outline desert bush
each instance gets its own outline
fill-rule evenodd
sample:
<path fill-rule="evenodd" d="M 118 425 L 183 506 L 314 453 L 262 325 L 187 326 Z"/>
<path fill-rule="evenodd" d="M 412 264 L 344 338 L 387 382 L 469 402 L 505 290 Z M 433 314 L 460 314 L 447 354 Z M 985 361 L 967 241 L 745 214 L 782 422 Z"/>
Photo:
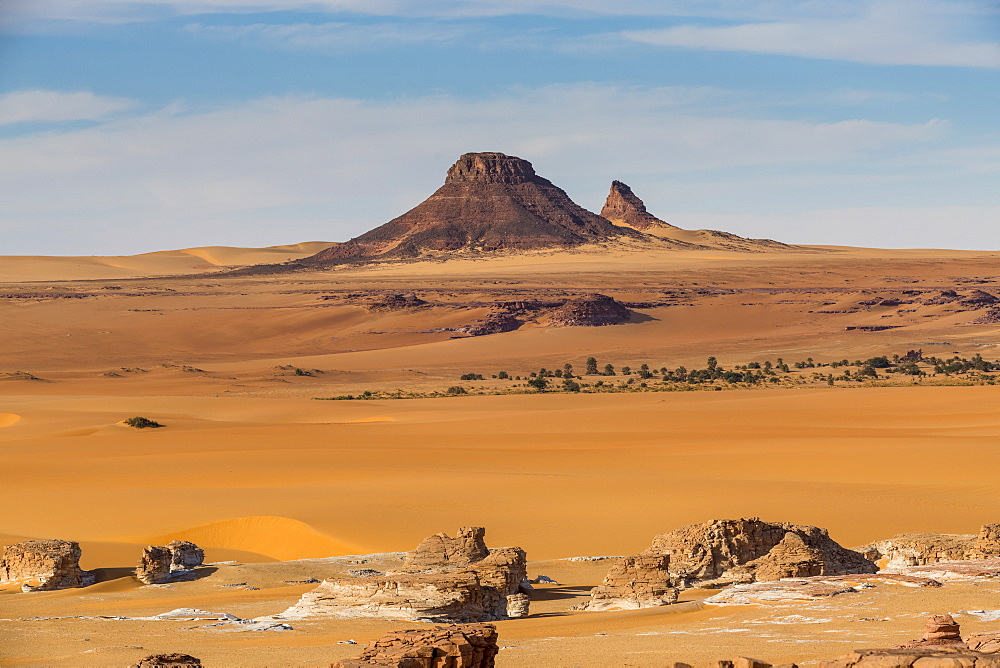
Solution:
<path fill-rule="evenodd" d="M 158 428 L 163 426 L 162 424 L 144 417 L 138 416 L 124 419 L 124 424 L 137 429 L 152 428 Z"/>

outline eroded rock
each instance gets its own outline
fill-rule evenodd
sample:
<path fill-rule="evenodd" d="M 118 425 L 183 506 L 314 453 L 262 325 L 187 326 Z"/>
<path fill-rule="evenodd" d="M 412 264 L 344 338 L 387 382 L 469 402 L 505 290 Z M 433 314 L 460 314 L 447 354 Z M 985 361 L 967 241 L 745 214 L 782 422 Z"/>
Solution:
<path fill-rule="evenodd" d="M 929 617 L 925 625 L 925 633 L 921 638 L 899 646 L 899 648 L 920 647 L 952 647 L 964 649 L 968 648 L 962 639 L 959 625 L 950 614 L 934 615 Z"/>
<path fill-rule="evenodd" d="M 80 569 L 79 564 L 81 550 L 78 542 L 54 539 L 27 541 L 6 546 L 0 562 L 0 584 L 21 583 L 23 591 L 45 591 L 89 586 L 95 579 L 94 574 Z"/>
<path fill-rule="evenodd" d="M 897 569 L 928 564 L 946 560 L 959 560 L 975 558 L 976 554 L 975 547 L 976 535 L 953 534 L 911 533 L 898 535 L 892 538 L 874 542 L 855 549 L 872 561 L 883 562 L 886 569 Z"/>
<path fill-rule="evenodd" d="M 493 668 L 498 651 L 496 627 L 486 624 L 468 624 L 455 626 L 392 632 L 382 637 L 358 657 L 334 663 L 330 668 L 364 668 L 368 667 L 397 668 Z"/>
<path fill-rule="evenodd" d="M 601 585 L 591 590 L 591 600 L 579 608 L 587 610 L 596 611 L 616 609 L 627 610 L 661 606 L 676 602 L 679 591 L 669 573 L 669 555 L 640 555 L 623 558 L 614 565 L 604 579 Z"/>
<path fill-rule="evenodd" d="M 549 324 L 553 326 L 603 326 L 620 324 L 628 321 L 632 313 L 622 304 L 611 297 L 600 294 L 591 294 L 568 301 L 562 306 L 553 311 L 549 319 Z"/>
<path fill-rule="evenodd" d="M 162 584 L 186 575 L 193 569 L 202 565 L 204 558 L 204 551 L 194 543 L 187 541 L 175 540 L 164 546 L 148 546 L 144 548 L 136 568 L 136 578 L 146 584 Z"/>
<path fill-rule="evenodd" d="M 940 647 L 941 648 L 873 649 L 856 650 L 836 660 L 819 662 L 819 668 L 908 668 L 912 667 L 917 668 L 1000 668 L 1000 657 L 993 656 L 965 649 Z"/>
<path fill-rule="evenodd" d="M 515 547 L 488 549 L 484 540 L 485 530 L 481 527 L 462 527 L 455 538 L 442 533 L 428 537 L 406 556 L 404 570 L 365 577 L 336 577 L 325 580 L 314 591 L 305 593 L 296 605 L 281 614 L 278 618 L 322 616 L 343 617 L 380 617 L 462 623 L 494 621 L 527 615 L 531 588 L 527 581 L 526 556 L 522 549 Z"/>

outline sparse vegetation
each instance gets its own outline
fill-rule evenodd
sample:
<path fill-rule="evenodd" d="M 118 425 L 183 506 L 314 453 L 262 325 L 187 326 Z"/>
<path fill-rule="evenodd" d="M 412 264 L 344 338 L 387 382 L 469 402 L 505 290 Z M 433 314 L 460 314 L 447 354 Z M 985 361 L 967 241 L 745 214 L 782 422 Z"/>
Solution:
<path fill-rule="evenodd" d="M 123 423 L 128 426 L 138 429 L 153 428 L 158 428 L 163 427 L 163 425 L 153 420 L 151 420 L 145 417 L 137 416 L 124 419 Z"/>

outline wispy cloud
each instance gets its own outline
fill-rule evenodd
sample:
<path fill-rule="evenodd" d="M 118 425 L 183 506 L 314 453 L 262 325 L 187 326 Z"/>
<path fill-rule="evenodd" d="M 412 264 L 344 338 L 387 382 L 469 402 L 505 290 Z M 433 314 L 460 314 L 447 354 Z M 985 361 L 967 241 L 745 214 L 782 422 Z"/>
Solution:
<path fill-rule="evenodd" d="M 963 35 L 963 21 L 990 20 L 989 15 L 961 2 L 951 5 L 925 1 L 906 2 L 880 0 L 865 4 L 856 14 L 846 16 L 808 17 L 793 20 L 771 21 L 722 26 L 713 26 L 690 24 L 656 29 L 625 31 L 618 34 L 626 40 L 667 47 L 748 52 L 893 65 L 960 66 L 994 68 L 1000 67 L 1000 44 Z"/>
<path fill-rule="evenodd" d="M 43 90 L 21 90 L 0 95 L 0 126 L 28 122 L 58 122 L 82 120 L 99 120 L 137 106 L 137 101 L 124 98 L 97 95 L 91 92 L 62 92 Z"/>
<path fill-rule="evenodd" d="M 650 193 L 673 191 L 678 180 L 698 181 L 711 191 L 703 204 L 710 209 L 725 198 L 726 180 L 717 171 L 762 170 L 771 175 L 763 186 L 790 207 L 781 174 L 809 175 L 821 184 L 831 168 L 862 174 L 909 153 L 940 149 L 952 133 L 948 122 L 888 123 L 856 118 L 827 123 L 746 118 L 706 113 L 702 103 L 725 95 L 716 89 L 629 89 L 592 85 L 516 89 L 490 97 L 431 96 L 380 101 L 314 97 L 268 98 L 202 110 L 169 109 L 108 120 L 95 127 L 0 139 L 0 190 L 7 193 L 0 226 L 11 252 L 40 252 L 38 236 L 24 231 L 44 223 L 49 253 L 54 238 L 76 252 L 130 252 L 210 243 L 264 245 L 315 238 L 344 239 L 387 220 L 415 205 L 442 182 L 444 171 L 461 152 L 495 149 L 524 157 L 586 205 L 598 206 L 611 178 L 640 174 Z"/>
<path fill-rule="evenodd" d="M 209 25 L 198 23 L 187 24 L 184 28 L 187 33 L 203 37 L 236 41 L 280 48 L 302 49 L 330 52 L 350 51 L 354 52 L 416 44 L 441 44 L 454 43 L 474 30 L 470 27 L 452 24 L 426 23 L 417 25 L 394 23 L 362 24 L 342 22 L 271 24 L 259 23 L 248 25 Z"/>

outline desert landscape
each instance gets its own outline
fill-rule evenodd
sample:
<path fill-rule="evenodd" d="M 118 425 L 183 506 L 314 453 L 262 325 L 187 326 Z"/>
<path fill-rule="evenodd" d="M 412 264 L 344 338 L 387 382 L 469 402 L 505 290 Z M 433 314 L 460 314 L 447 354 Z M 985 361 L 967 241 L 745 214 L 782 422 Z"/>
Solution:
<path fill-rule="evenodd" d="M 581 208 L 523 159 L 498 153 L 469 153 L 457 159 L 440 190 L 407 214 L 347 242 L 307 242 L 267 248 L 210 247 L 122 256 L 7 256 L 0 259 L 0 433 L 5 471 L 0 518 L 0 665 L 103 666 L 148 665 L 522 667 L 714 665 L 816 664 L 862 648 L 908 648 L 839 660 L 835 665 L 997 666 L 1000 649 L 1000 535 L 997 383 L 1000 378 L 1000 252 L 806 246 L 677 227 L 653 215 L 628 185 L 615 180 L 600 216 Z"/>

